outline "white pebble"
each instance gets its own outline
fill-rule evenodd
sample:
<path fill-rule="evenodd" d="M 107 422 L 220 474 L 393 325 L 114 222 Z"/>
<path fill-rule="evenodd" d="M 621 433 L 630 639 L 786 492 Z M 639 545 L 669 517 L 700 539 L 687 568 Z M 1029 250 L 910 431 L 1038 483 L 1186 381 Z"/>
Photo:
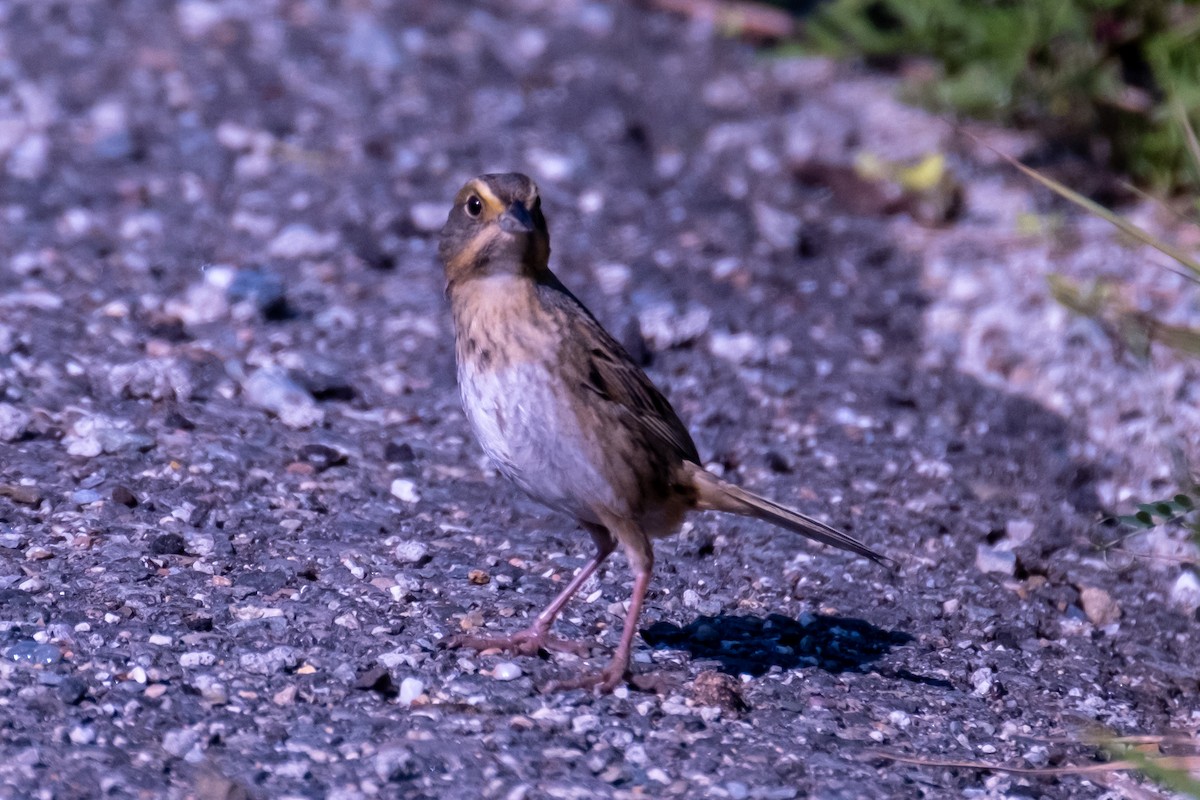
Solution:
<path fill-rule="evenodd" d="M 976 566 L 981 572 L 998 574 L 1011 576 L 1015 573 L 1017 560 L 1015 554 L 1010 550 L 992 547 L 984 544 L 977 545 Z"/>
<path fill-rule="evenodd" d="M 324 413 L 309 393 L 289 377 L 283 370 L 275 368 L 263 368 L 254 373 L 243 383 L 242 390 L 247 403 L 275 414 L 285 426 L 297 429 L 310 427 L 323 421 Z"/>
<path fill-rule="evenodd" d="M 626 289 L 631 278 L 631 271 L 629 267 L 623 264 L 609 262 L 598 264 L 593 267 L 593 273 L 602 291 L 609 295 L 619 295 Z"/>
<path fill-rule="evenodd" d="M 284 228 L 268 246 L 268 253 L 272 256 L 282 258 L 313 258 L 326 255 L 336 248 L 340 237 L 333 232 L 321 233 L 302 223 L 292 223 Z"/>
<path fill-rule="evenodd" d="M 395 559 L 401 563 L 410 564 L 419 564 L 427 558 L 428 554 L 428 546 L 421 542 L 413 540 L 401 541 L 396 547 L 395 552 Z"/>
<path fill-rule="evenodd" d="M 0 442 L 13 441 L 23 436 L 31 420 L 30 414 L 22 409 L 6 403 L 0 403 Z"/>
<path fill-rule="evenodd" d="M 216 663 L 216 657 L 214 653 L 206 651 L 190 651 L 182 654 L 179 659 L 180 666 L 184 668 L 202 666 L 210 666 Z"/>
<path fill-rule="evenodd" d="M 1196 573 L 1190 570 L 1184 570 L 1176 580 L 1171 590 L 1171 602 L 1188 613 L 1194 613 L 1200 606 L 1200 582 L 1197 578 Z"/>
<path fill-rule="evenodd" d="M 1011 519 L 1006 522 L 1005 529 L 1005 536 L 1014 545 L 1020 545 L 1025 543 L 1030 540 L 1035 530 L 1035 523 L 1026 519 Z"/>
<path fill-rule="evenodd" d="M 643 337 L 652 350 L 659 351 L 686 344 L 702 336 L 708 328 L 712 312 L 704 306 L 693 306 L 681 314 L 675 305 L 668 302 L 647 306 L 637 313 L 638 324 Z"/>
<path fill-rule="evenodd" d="M 407 677 L 402 680 L 398 698 L 398 702 L 402 705 L 409 706 L 424 693 L 425 687 L 423 682 L 417 678 Z"/>
<path fill-rule="evenodd" d="M 714 331 L 709 338 L 708 349 L 712 355 L 736 364 L 743 364 L 762 360 L 765 353 L 765 346 L 760 338 L 749 332 L 733 333 L 722 331 Z"/>
<path fill-rule="evenodd" d="M 984 667 L 973 672 L 971 676 L 971 681 L 976 695 L 985 696 L 990 692 L 993 686 L 993 673 L 990 668 Z"/>
<path fill-rule="evenodd" d="M 503 681 L 511 681 L 519 678 L 523 674 L 521 668 L 513 662 L 501 662 L 494 667 L 493 676 L 496 680 Z"/>
<path fill-rule="evenodd" d="M 421 499 L 414 482 L 410 480 L 400 478 L 393 480 L 390 488 L 390 492 L 393 496 L 402 501 L 408 503 L 416 503 Z"/>
<path fill-rule="evenodd" d="M 71 729 L 68 735 L 71 742 L 77 745 L 86 745 L 91 744 L 95 741 L 96 737 L 95 729 L 90 726 L 85 725 L 81 726 L 77 726 Z"/>
<path fill-rule="evenodd" d="M 440 202 L 421 202 L 413 204 L 409 212 L 410 221 L 417 230 L 428 233 L 434 233 L 440 231 L 447 219 L 447 209 L 445 204 Z"/>

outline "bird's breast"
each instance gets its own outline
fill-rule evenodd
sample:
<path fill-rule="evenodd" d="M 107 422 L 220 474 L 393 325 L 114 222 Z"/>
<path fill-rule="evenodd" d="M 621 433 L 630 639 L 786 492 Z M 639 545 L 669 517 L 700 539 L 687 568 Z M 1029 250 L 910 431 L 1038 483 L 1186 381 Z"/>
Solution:
<path fill-rule="evenodd" d="M 465 412 L 478 441 L 499 470 L 536 500 L 585 521 L 598 522 L 601 513 L 622 515 L 641 514 L 663 494 L 668 476 L 650 455 L 618 404 L 598 402 L 586 385 L 586 364 L 567 363 L 580 349 L 566 346 L 573 329 L 563 309 L 545 306 L 539 299 L 532 283 L 499 276 L 464 284 L 451 293 L 460 391 Z"/>
<path fill-rule="evenodd" d="M 591 519 L 594 504 L 609 505 L 613 500 L 613 491 L 602 474 L 593 443 L 588 440 L 575 415 L 568 388 L 547 364 L 534 361 L 511 361 L 501 366 L 485 368 L 459 362 L 459 380 L 463 406 L 477 440 L 499 470 L 540 502 L 583 519 Z"/>

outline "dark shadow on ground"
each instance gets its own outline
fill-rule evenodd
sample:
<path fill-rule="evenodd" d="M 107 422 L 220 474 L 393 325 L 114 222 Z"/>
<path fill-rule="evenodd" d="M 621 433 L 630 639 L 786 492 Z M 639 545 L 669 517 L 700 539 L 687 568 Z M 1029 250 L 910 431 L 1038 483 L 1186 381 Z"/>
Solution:
<path fill-rule="evenodd" d="M 804 615 L 800 621 L 777 613 L 764 617 L 740 615 L 701 616 L 683 628 L 662 620 L 641 631 L 643 639 L 654 648 L 686 650 L 696 659 L 716 659 L 725 673 L 760 676 L 776 666 L 788 670 L 804 667 L 816 667 L 832 673 L 860 672 L 895 648 L 913 641 L 913 636 L 904 632 L 879 628 L 863 620 L 849 617 Z"/>

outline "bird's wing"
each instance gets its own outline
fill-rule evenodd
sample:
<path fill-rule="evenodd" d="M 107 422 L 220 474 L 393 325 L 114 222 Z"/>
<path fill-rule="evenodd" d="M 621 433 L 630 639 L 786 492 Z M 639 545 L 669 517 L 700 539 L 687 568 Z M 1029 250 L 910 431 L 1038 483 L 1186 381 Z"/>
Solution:
<path fill-rule="evenodd" d="M 690 434 L 668 401 L 622 347 L 569 291 L 556 280 L 543 286 L 540 292 L 543 302 L 565 320 L 567 327 L 560 344 L 568 349 L 561 354 L 560 362 L 574 373 L 568 377 L 576 381 L 595 397 L 613 404 L 616 411 L 635 423 L 644 433 L 669 446 L 681 460 L 699 463 L 700 458 Z"/>

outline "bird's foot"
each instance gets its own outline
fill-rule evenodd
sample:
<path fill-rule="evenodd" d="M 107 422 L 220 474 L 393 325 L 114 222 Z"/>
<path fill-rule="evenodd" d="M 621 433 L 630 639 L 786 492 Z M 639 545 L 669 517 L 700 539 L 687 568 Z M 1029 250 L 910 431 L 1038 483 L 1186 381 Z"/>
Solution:
<path fill-rule="evenodd" d="M 452 637 L 446 642 L 446 647 L 451 649 L 464 648 L 480 651 L 495 650 L 530 656 L 537 655 L 540 651 L 569 653 L 583 659 L 590 654 L 590 647 L 585 643 L 560 639 L 551 635 L 547 631 L 532 627 L 511 635 L 491 637 L 463 634 Z"/>
<path fill-rule="evenodd" d="M 587 673 L 568 679 L 551 681 L 543 687 L 542 692 L 549 693 L 574 689 L 589 689 L 597 693 L 605 694 L 610 693 L 623 683 L 629 675 L 629 671 L 625 663 L 614 661 L 600 671 Z"/>

